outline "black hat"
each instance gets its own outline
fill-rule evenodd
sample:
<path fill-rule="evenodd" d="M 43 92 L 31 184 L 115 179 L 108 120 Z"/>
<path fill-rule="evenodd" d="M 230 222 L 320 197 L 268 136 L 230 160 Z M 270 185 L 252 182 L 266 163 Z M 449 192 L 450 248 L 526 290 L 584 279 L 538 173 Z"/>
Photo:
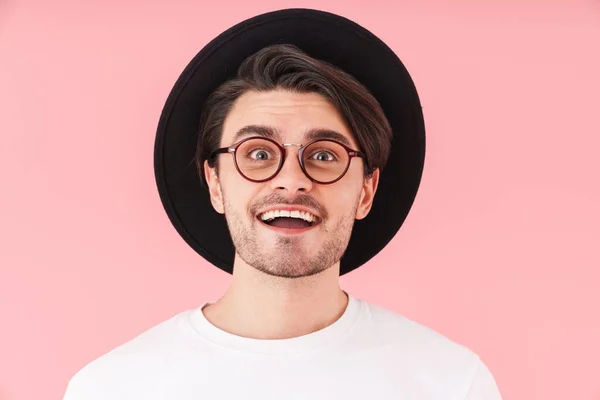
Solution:
<path fill-rule="evenodd" d="M 380 174 L 379 183 L 372 207 L 366 218 L 355 221 L 349 244 L 340 262 L 340 275 L 346 274 L 370 260 L 391 240 L 403 223 L 413 203 L 421 180 L 425 154 L 425 130 L 421 104 L 411 77 L 402 63 L 389 47 L 366 29 L 343 17 L 322 11 L 303 9 L 288 9 L 261 14 L 237 24 L 221 34 L 200 50 L 183 71 L 170 93 L 160 117 L 155 144 L 154 157 L 155 178 L 163 205 L 176 230 L 194 250 L 211 263 L 228 273 L 232 273 L 235 251 L 224 216 L 213 209 L 208 192 L 202 183 L 194 160 L 202 107 L 208 96 L 225 81 L 235 76 L 238 67 L 244 59 L 261 49 L 272 44 L 292 44 L 314 58 L 328 62 L 342 69 L 363 84 L 380 103 L 393 131 L 392 147 L 387 164 Z"/>

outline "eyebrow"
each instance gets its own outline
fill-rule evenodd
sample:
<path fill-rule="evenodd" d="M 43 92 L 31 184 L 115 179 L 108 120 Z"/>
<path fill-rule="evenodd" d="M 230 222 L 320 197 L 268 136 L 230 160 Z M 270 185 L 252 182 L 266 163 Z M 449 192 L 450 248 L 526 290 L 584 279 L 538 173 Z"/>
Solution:
<path fill-rule="evenodd" d="M 247 125 L 237 131 L 233 139 L 234 143 L 243 138 L 252 135 L 257 135 L 276 140 L 280 140 L 281 136 L 280 131 L 273 127 L 262 125 Z M 309 141 L 315 139 L 331 139 L 339 141 L 349 147 L 353 147 L 348 138 L 341 133 L 330 129 L 314 128 L 304 133 L 305 139 Z"/>
<path fill-rule="evenodd" d="M 248 136 L 253 135 L 257 135 L 276 140 L 280 138 L 280 134 L 278 130 L 272 127 L 261 125 L 247 125 L 238 130 L 233 138 L 233 142 L 236 143 L 241 139 Z"/>

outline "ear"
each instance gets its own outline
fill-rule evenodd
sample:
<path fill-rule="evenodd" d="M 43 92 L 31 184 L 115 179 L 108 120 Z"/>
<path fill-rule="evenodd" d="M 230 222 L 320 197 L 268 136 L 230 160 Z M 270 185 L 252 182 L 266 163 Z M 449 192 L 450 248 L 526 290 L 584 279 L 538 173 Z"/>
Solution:
<path fill-rule="evenodd" d="M 380 170 L 377 168 L 372 174 L 370 178 L 364 180 L 358 205 L 356 213 L 356 219 L 360 220 L 366 217 L 371 209 L 374 197 L 378 186 Z"/>
<path fill-rule="evenodd" d="M 223 197 L 219 179 L 217 175 L 216 170 L 208 166 L 208 161 L 204 161 L 204 176 L 207 183 L 211 201 L 213 207 L 219 214 L 224 214 L 224 208 Z"/>

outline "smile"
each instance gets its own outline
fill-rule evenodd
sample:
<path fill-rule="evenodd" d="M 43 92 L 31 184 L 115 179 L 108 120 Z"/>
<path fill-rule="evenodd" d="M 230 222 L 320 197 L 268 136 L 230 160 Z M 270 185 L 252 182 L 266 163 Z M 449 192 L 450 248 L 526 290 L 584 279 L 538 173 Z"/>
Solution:
<path fill-rule="evenodd" d="M 292 234 L 296 234 L 304 232 L 318 225 L 321 221 L 319 217 L 308 211 L 293 209 L 272 209 L 258 214 L 257 219 L 271 229 L 281 233 Z"/>

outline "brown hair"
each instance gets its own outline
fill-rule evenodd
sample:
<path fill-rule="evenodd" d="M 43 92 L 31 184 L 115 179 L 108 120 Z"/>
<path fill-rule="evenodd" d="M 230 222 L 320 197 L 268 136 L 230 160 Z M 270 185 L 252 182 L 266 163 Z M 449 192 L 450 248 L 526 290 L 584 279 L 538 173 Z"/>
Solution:
<path fill-rule="evenodd" d="M 360 148 L 366 155 L 365 176 L 369 176 L 376 168 L 383 169 L 387 161 L 391 145 L 392 133 L 389 123 L 379 103 L 362 84 L 350 75 L 328 63 L 312 58 L 293 45 L 281 44 L 266 47 L 245 59 L 238 69 L 236 77 L 224 83 L 213 92 L 207 100 L 202 113 L 196 152 L 196 161 L 201 180 L 204 185 L 204 160 L 208 160 L 208 165 L 213 169 L 217 160 L 208 157 L 220 144 L 224 120 L 237 98 L 248 90 L 263 91 L 283 89 L 299 92 L 316 92 L 327 98 L 336 108 L 349 128 Z"/>

